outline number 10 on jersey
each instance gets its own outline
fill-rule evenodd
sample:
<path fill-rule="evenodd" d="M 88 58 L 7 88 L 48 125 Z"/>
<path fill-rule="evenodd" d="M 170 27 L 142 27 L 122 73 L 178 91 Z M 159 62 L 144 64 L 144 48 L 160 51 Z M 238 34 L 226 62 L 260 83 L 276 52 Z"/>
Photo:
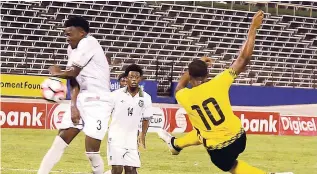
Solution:
<path fill-rule="evenodd" d="M 190 108 L 192 108 L 192 110 L 196 110 L 198 114 L 201 118 L 207 130 L 211 130 L 211 127 L 207 121 L 207 118 L 209 118 L 212 123 L 214 126 L 218 126 L 219 125 L 225 121 L 225 117 L 219 105 L 215 99 L 213 98 L 208 98 L 207 100 L 203 101 L 202 105 L 208 117 L 206 117 L 201 110 L 201 109 L 198 105 L 194 105 Z M 215 119 L 212 113 L 208 107 L 207 105 L 210 103 L 212 103 L 215 108 L 217 111 L 220 117 L 220 119 L 218 120 Z"/>

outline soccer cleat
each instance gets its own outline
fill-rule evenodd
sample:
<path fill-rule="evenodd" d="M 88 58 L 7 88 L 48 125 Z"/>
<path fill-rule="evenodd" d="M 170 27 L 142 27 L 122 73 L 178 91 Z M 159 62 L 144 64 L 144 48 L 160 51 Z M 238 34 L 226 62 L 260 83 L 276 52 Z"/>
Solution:
<path fill-rule="evenodd" d="M 174 141 L 175 137 L 174 137 L 166 131 L 162 129 L 161 131 L 158 131 L 158 135 L 167 145 L 172 155 L 178 155 L 180 153 L 181 149 L 178 148 L 173 145 L 172 142 Z"/>

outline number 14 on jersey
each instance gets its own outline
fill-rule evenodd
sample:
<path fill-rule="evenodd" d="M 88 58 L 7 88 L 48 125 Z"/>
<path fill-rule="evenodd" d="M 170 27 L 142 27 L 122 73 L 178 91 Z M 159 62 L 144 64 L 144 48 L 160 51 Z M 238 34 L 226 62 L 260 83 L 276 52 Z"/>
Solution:
<path fill-rule="evenodd" d="M 132 116 L 133 114 L 133 107 L 129 107 L 128 110 L 128 116 Z"/>

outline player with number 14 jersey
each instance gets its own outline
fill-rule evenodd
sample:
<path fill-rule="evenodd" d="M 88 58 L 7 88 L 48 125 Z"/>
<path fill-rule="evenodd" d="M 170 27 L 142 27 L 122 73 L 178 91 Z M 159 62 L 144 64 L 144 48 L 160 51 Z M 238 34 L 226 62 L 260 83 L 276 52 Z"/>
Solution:
<path fill-rule="evenodd" d="M 105 173 L 121 174 L 124 170 L 126 174 L 136 174 L 138 169 L 141 165 L 138 148 L 138 144 L 145 148 L 145 137 L 149 125 L 149 121 L 153 114 L 152 111 L 152 103 L 151 96 L 144 91 L 139 85 L 140 81 L 141 81 L 143 72 L 140 66 L 133 64 L 126 68 L 124 76 L 127 80 L 127 86 L 112 92 L 112 104 L 113 110 L 111 123 L 109 128 L 107 152 L 108 164 L 112 166 L 112 170 Z M 142 128 L 140 133 L 138 133 L 140 121 L 142 121 Z"/>

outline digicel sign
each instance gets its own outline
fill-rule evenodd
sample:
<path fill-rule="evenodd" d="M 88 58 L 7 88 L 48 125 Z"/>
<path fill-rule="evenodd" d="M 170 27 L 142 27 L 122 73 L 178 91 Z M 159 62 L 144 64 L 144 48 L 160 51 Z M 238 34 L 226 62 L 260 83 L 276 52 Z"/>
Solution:
<path fill-rule="evenodd" d="M 281 135 L 299 135 L 312 136 L 317 135 L 317 117 L 312 117 L 294 116 L 281 116 L 280 119 L 281 119 L 280 132 Z"/>
<path fill-rule="evenodd" d="M 32 103 L 25 103 L 5 102 L 1 102 L 0 121 L 0 126 L 3 128 L 28 128 L 43 129 L 45 128 L 46 112 L 46 104 Z"/>

